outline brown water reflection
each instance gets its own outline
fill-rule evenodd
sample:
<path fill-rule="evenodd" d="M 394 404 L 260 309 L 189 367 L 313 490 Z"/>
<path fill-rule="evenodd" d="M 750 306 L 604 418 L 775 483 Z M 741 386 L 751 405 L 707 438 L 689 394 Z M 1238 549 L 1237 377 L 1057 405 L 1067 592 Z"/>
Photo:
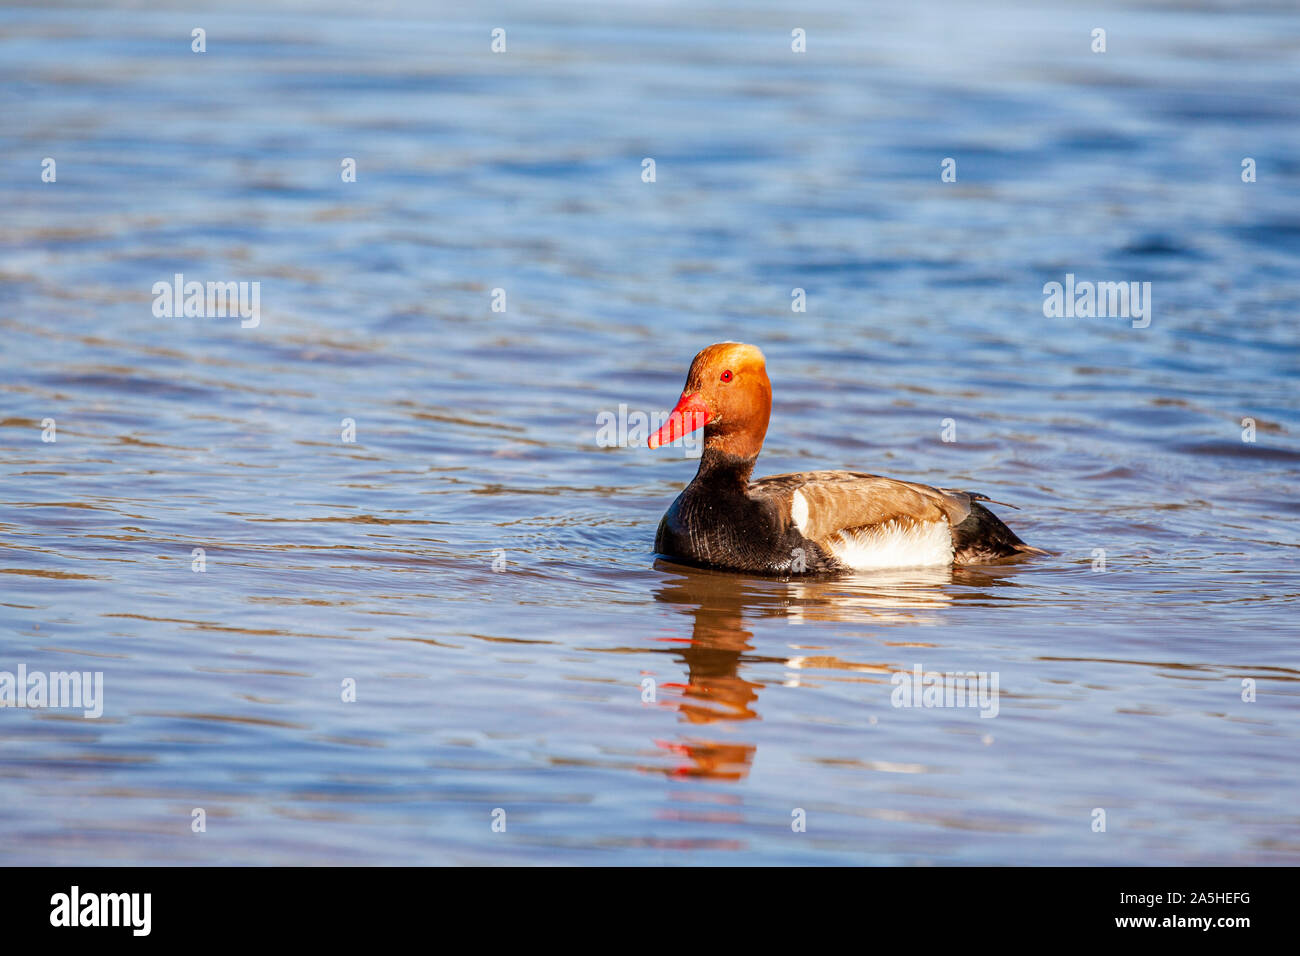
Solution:
<path fill-rule="evenodd" d="M 758 703 L 764 683 L 742 677 L 743 665 L 778 664 L 793 672 L 815 668 L 886 676 L 898 666 L 880 662 L 853 662 L 826 655 L 773 656 L 754 653 L 754 634 L 746 618 L 784 618 L 792 626 L 814 621 L 864 624 L 868 626 L 939 623 L 931 612 L 952 605 L 953 569 L 907 569 L 871 575 L 834 576 L 807 580 L 768 580 L 677 565 L 660 559 L 655 568 L 670 575 L 653 593 L 657 601 L 675 606 L 693 619 L 691 636 L 676 658 L 687 670 L 685 683 L 666 682 L 659 686 L 673 692 L 668 702 L 678 710 L 683 721 L 696 726 L 735 723 L 759 718 Z M 731 780 L 744 779 L 752 765 L 757 747 L 752 743 L 705 738 L 693 734 L 658 745 L 683 759 L 668 772 L 676 775 Z M 985 574 L 990 584 L 999 578 Z M 796 676 L 785 682 L 799 683 Z"/>
<path fill-rule="evenodd" d="M 753 632 L 744 626 L 744 592 L 733 578 L 729 586 L 722 575 L 685 571 L 655 591 L 656 600 L 677 605 L 694 618 L 691 636 L 677 660 L 688 668 L 686 684 L 666 683 L 662 687 L 678 693 L 675 704 L 684 721 L 698 726 L 721 721 L 741 721 L 757 718 L 756 704 L 763 684 L 740 677 L 741 658 L 753 649 Z M 677 775 L 739 780 L 748 774 L 756 748 L 754 744 L 707 740 L 692 736 L 673 742 L 659 742 L 662 747 L 683 758 L 670 772 Z"/>

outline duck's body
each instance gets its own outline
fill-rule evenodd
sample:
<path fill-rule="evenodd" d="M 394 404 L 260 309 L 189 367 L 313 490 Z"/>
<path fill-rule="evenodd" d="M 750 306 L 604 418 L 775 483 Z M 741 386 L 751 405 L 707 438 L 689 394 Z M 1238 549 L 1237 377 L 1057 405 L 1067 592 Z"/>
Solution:
<path fill-rule="evenodd" d="M 722 342 L 697 354 L 681 399 L 665 427 L 649 440 L 654 448 L 703 425 L 706 442 L 696 476 L 674 502 L 660 523 L 654 550 L 674 560 L 713 568 L 777 575 L 888 568 L 945 566 L 982 563 L 1027 553 L 1045 553 L 1024 543 L 983 504 L 984 496 L 854 472 L 819 471 L 751 479 L 770 415 L 770 389 L 761 352 L 752 346 Z"/>

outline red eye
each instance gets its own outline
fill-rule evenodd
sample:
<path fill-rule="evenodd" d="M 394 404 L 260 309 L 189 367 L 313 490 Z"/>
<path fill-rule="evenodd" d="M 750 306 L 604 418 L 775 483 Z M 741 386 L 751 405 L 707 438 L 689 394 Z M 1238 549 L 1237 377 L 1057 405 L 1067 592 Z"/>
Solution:
<path fill-rule="evenodd" d="M 721 375 L 721 381 L 725 383 L 731 381 L 733 376 L 731 370 L 725 370 Z"/>

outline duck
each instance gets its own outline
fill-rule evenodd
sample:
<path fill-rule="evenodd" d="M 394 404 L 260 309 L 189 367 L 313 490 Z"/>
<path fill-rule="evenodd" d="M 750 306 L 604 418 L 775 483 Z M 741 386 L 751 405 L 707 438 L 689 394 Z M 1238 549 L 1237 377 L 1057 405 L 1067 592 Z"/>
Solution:
<path fill-rule="evenodd" d="M 828 470 L 776 475 L 755 480 L 751 477 L 764 442 L 771 414 L 772 392 L 764 354 L 754 345 L 723 341 L 704 348 L 692 360 L 680 398 L 664 425 L 647 438 L 652 450 L 703 428 L 703 443 L 697 473 L 664 514 L 656 533 L 654 552 L 670 561 L 712 569 L 784 577 L 852 571 L 984 564 L 1048 552 L 1025 543 L 982 503 L 1002 504 L 981 494 L 942 488 L 860 472 Z"/>

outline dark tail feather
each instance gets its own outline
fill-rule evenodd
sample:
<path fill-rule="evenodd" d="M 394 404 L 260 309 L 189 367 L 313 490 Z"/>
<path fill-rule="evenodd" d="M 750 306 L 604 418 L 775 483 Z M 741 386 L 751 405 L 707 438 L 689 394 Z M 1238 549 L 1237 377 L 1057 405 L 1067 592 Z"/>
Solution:
<path fill-rule="evenodd" d="M 954 560 L 956 564 L 977 564 L 1022 554 L 1047 555 L 1046 551 L 1025 543 L 993 513 L 982 505 L 979 501 L 991 501 L 987 496 L 970 494 L 970 514 L 959 524 L 953 528 Z"/>

